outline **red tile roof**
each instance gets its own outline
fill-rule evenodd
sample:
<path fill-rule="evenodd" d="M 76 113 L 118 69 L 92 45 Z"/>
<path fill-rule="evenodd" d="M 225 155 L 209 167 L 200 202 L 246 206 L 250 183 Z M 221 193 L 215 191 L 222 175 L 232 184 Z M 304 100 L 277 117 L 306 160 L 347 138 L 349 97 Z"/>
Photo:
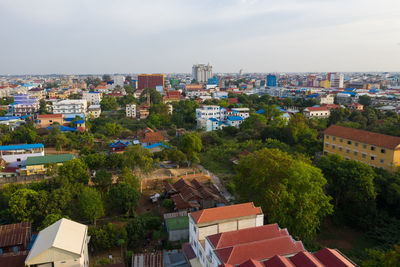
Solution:
<path fill-rule="evenodd" d="M 249 202 L 250 203 L 246 203 L 221 207 L 206 209 L 190 213 L 196 224 L 204 223 L 223 220 L 254 215 L 262 214 L 262 211 L 260 207 L 255 207 L 253 203 Z"/>
<path fill-rule="evenodd" d="M 296 267 L 290 260 L 284 257 L 277 255 L 275 255 L 275 256 L 268 260 L 264 262 L 264 265 L 267 267 Z"/>
<path fill-rule="evenodd" d="M 239 230 L 220 233 L 208 236 L 207 238 L 214 247 L 216 249 L 252 242 L 284 236 L 288 236 L 289 235 L 286 229 L 280 229 L 277 224 L 270 224 L 257 227 L 253 227 Z"/>
<path fill-rule="evenodd" d="M 229 104 L 237 104 L 238 102 L 238 98 L 229 98 L 227 99 Z"/>
<path fill-rule="evenodd" d="M 351 262 L 339 252 L 337 250 L 326 248 L 325 248 L 313 254 L 315 255 L 314 256 L 320 260 L 326 267 L 348 267 L 353 266 L 355 265 Z"/>
<path fill-rule="evenodd" d="M 319 267 L 324 267 L 324 265 L 315 257 L 310 253 L 308 252 L 300 252 L 295 255 L 289 258 L 296 266 L 300 266 Z"/>
<path fill-rule="evenodd" d="M 332 125 L 324 131 L 324 134 L 343 138 L 368 144 L 386 148 L 391 149 L 396 149 L 400 144 L 400 137 L 386 135 L 367 131 L 335 125 Z"/>
<path fill-rule="evenodd" d="M 196 257 L 196 256 L 190 244 L 191 243 L 186 243 L 182 244 L 182 249 L 185 256 L 188 260 L 190 260 Z"/>
<path fill-rule="evenodd" d="M 281 255 L 285 256 L 294 254 L 301 251 L 304 251 L 304 247 L 300 241 L 294 241 L 291 236 L 284 236 L 260 241 L 243 244 L 225 248 L 215 250 L 216 255 L 217 255 L 221 262 L 237 265 L 242 263 L 248 259 L 252 258 L 260 261 L 269 259 L 276 255 Z"/>
<path fill-rule="evenodd" d="M 240 267 L 265 267 L 265 265 L 259 261 L 257 261 L 253 259 L 249 259 L 249 260 L 241 264 L 240 263 Z"/>

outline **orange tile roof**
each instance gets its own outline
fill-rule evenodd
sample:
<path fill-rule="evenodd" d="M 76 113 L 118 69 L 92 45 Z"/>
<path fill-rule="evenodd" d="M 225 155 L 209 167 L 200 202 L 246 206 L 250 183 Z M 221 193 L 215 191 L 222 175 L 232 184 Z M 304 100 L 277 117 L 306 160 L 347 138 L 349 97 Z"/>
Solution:
<path fill-rule="evenodd" d="M 368 144 L 386 148 L 395 150 L 400 144 L 400 137 L 386 135 L 367 131 L 335 125 L 332 125 L 324 131 L 324 134 L 343 138 Z"/>
<path fill-rule="evenodd" d="M 262 211 L 260 207 L 255 207 L 253 203 L 249 202 L 250 203 L 246 203 L 221 207 L 206 209 L 190 213 L 196 224 L 223 220 L 254 215 L 262 214 Z"/>
<path fill-rule="evenodd" d="M 248 228 L 239 230 L 220 233 L 208 236 L 207 238 L 214 247 L 216 249 L 233 246 L 235 245 L 257 241 L 274 238 L 282 236 L 287 236 L 289 235 L 286 229 L 280 229 L 277 224 L 270 224 L 261 226 Z"/>
<path fill-rule="evenodd" d="M 282 256 L 294 254 L 301 251 L 304 251 L 304 247 L 300 241 L 294 241 L 291 236 L 285 236 L 281 237 L 254 242 L 243 244 L 225 248 L 215 250 L 216 255 L 217 255 L 221 262 L 236 265 L 240 264 L 244 262 L 250 258 L 260 261 L 269 259 L 276 255 L 280 255 Z"/>
<path fill-rule="evenodd" d="M 166 139 L 162 134 L 161 132 L 148 132 L 143 135 L 145 136 L 139 139 L 141 143 L 159 142 L 166 140 Z"/>

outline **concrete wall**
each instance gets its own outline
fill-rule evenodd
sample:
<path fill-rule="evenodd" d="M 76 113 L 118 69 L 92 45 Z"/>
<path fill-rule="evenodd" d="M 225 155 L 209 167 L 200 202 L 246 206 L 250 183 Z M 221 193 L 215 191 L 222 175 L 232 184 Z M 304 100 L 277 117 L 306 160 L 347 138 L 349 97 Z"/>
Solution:
<path fill-rule="evenodd" d="M 189 229 L 181 229 L 177 230 L 173 230 L 169 231 L 169 241 L 175 241 L 184 240 L 189 238 Z"/>

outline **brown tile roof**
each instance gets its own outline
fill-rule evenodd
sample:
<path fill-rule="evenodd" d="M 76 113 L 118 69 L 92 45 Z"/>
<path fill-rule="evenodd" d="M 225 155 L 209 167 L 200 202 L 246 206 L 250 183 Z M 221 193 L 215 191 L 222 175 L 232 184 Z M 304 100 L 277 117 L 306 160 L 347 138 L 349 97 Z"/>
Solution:
<path fill-rule="evenodd" d="M 194 212 L 190 213 L 196 224 L 223 220 L 254 215 L 262 214 L 262 211 L 260 207 L 255 207 L 253 203 L 249 202 L 250 203 L 246 203 L 221 207 L 207 209 Z"/>
<path fill-rule="evenodd" d="M 37 119 L 52 118 L 62 118 L 63 116 L 63 114 L 44 114 L 42 115 L 37 115 Z"/>
<path fill-rule="evenodd" d="M 31 223 L 29 222 L 22 222 L 20 223 L 5 225 L 0 226 L 0 248 L 8 247 L 25 244 L 25 242 L 29 242 L 31 231 Z"/>
<path fill-rule="evenodd" d="M 179 210 L 183 210 L 195 208 L 199 208 L 200 206 L 200 204 L 196 202 L 189 202 L 184 200 L 181 194 L 176 194 L 172 196 L 171 197 L 175 205 L 175 207 Z"/>
<path fill-rule="evenodd" d="M 320 261 L 327 267 L 343 267 L 356 266 L 351 262 L 344 256 L 338 251 L 334 249 L 324 248 L 319 251 L 313 254 Z"/>
<path fill-rule="evenodd" d="M 182 244 L 182 249 L 185 256 L 188 260 L 190 260 L 196 257 L 196 256 L 190 244 L 191 243 L 186 243 Z"/>
<path fill-rule="evenodd" d="M 220 260 L 222 262 L 234 265 L 240 264 L 244 262 L 250 258 L 260 261 L 269 259 L 276 255 L 280 255 L 282 256 L 294 254 L 301 251 L 304 251 L 304 247 L 300 241 L 294 241 L 291 236 L 283 236 L 281 237 L 243 244 L 225 248 L 215 250 L 216 254 Z"/>
<path fill-rule="evenodd" d="M 253 259 L 250 259 L 245 262 L 241 264 L 240 263 L 240 267 L 265 267 L 265 265 L 259 261 L 257 261 Z"/>
<path fill-rule="evenodd" d="M 269 224 L 266 225 L 238 230 L 220 233 L 208 236 L 207 238 L 214 247 L 216 249 L 233 246 L 235 245 L 257 241 L 274 238 L 282 236 L 287 236 L 289 235 L 286 229 L 280 229 L 277 224 Z"/>
<path fill-rule="evenodd" d="M 386 135 L 367 131 L 335 125 L 332 125 L 324 131 L 324 134 L 330 135 L 343 138 L 368 144 L 395 150 L 400 144 L 400 137 Z"/>
<path fill-rule="evenodd" d="M 264 262 L 264 265 L 267 267 L 295 267 L 295 265 L 288 259 L 284 257 L 277 255 L 275 255 L 275 256 L 268 260 Z"/>
<path fill-rule="evenodd" d="M 323 264 L 315 257 L 310 253 L 308 252 L 300 252 L 295 255 L 289 258 L 296 266 L 300 266 L 319 267 L 324 267 L 324 264 Z"/>
<path fill-rule="evenodd" d="M 162 134 L 161 132 L 148 132 L 143 135 L 145 136 L 141 138 L 138 140 L 142 143 L 159 142 L 166 140 L 166 139 Z"/>

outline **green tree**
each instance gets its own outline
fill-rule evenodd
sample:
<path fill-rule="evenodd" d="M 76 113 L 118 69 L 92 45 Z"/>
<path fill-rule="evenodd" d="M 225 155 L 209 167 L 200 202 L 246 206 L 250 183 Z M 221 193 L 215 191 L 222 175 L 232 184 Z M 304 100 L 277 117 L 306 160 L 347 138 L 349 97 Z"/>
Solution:
<path fill-rule="evenodd" d="M 102 76 L 102 80 L 105 82 L 110 82 L 111 80 L 111 76 L 107 74 L 105 74 Z"/>
<path fill-rule="evenodd" d="M 126 166 L 130 167 L 132 169 L 139 169 L 145 173 L 149 173 L 153 168 L 153 160 L 152 153 L 147 149 L 143 149 L 141 145 L 136 145 L 132 146 L 128 146 L 123 153 L 125 165 Z"/>
<path fill-rule="evenodd" d="M 393 250 L 390 250 L 385 252 L 377 250 L 368 250 L 368 258 L 363 261 L 362 266 L 369 267 L 385 267 L 400 266 L 400 247 L 399 245 L 395 245 Z"/>
<path fill-rule="evenodd" d="M 47 104 L 45 100 L 43 99 L 42 98 L 39 102 L 39 113 L 42 114 L 48 114 L 47 108 Z"/>
<path fill-rule="evenodd" d="M 93 153 L 86 156 L 83 156 L 83 159 L 90 169 L 98 169 L 105 166 L 106 161 L 106 157 L 104 154 L 100 153 Z"/>
<path fill-rule="evenodd" d="M 269 149 L 265 148 L 250 155 L 241 157 L 236 169 L 237 174 L 234 179 L 235 187 L 242 201 L 253 201 L 256 205 L 260 205 L 268 222 L 272 223 L 276 222 L 282 227 L 287 227 L 292 234 L 297 237 L 303 239 L 311 238 L 316 232 L 320 225 L 320 221 L 327 215 L 333 212 L 332 206 L 329 202 L 331 198 L 324 194 L 322 187 L 327 183 L 319 169 L 301 160 L 295 159 L 288 154 L 276 149 Z"/>
<path fill-rule="evenodd" d="M 147 88 L 142 91 L 142 92 L 139 99 L 140 103 L 146 102 L 147 100 L 148 94 L 150 94 L 150 100 L 151 104 L 158 104 L 162 102 L 162 98 L 159 92 L 154 88 Z"/>
<path fill-rule="evenodd" d="M 97 170 L 95 177 L 94 177 L 91 179 L 94 184 L 102 190 L 102 192 L 104 192 L 108 191 L 108 190 L 112 184 L 112 174 L 108 172 L 105 170 L 99 170 L 98 172 Z"/>
<path fill-rule="evenodd" d="M 66 162 L 61 166 L 59 167 L 58 171 L 59 179 L 68 183 L 73 183 L 77 182 L 85 184 L 87 184 L 89 179 L 89 176 L 87 172 L 87 165 L 81 160 L 76 158 Z"/>
<path fill-rule="evenodd" d="M 143 240 L 145 238 L 146 230 L 146 222 L 142 216 L 136 216 L 136 217 L 129 221 L 126 227 L 127 234 L 129 239 L 128 241 L 130 246 L 135 246 L 139 245 L 139 242 Z"/>
<path fill-rule="evenodd" d="M 25 221 L 38 222 L 46 213 L 47 193 L 44 191 L 37 192 L 31 189 L 23 188 L 19 189 L 12 194 L 9 201 L 9 211 L 15 221 Z"/>
<path fill-rule="evenodd" d="M 88 187 L 83 187 L 83 189 L 81 193 L 78 198 L 78 202 L 79 208 L 83 217 L 96 225 L 96 220 L 102 216 L 104 215 L 104 210 L 101 195 L 96 189 Z"/>
<path fill-rule="evenodd" d="M 265 116 L 259 114 L 253 113 L 255 114 L 251 114 L 248 118 L 246 118 L 240 126 L 240 129 L 243 130 L 257 130 L 259 131 L 266 126 L 267 120 Z"/>
<path fill-rule="evenodd" d="M 41 229 L 42 229 L 46 228 L 59 220 L 63 218 L 70 219 L 68 216 L 62 216 L 64 215 L 49 213 L 45 218 L 42 223 Z"/>
<path fill-rule="evenodd" d="M 374 179 L 375 175 L 373 170 L 369 165 L 352 160 L 345 160 L 337 155 L 331 155 L 323 156 L 318 160 L 317 165 L 322 171 L 328 182 L 327 190 L 328 194 L 332 196 L 334 201 L 335 211 L 342 213 L 345 219 L 357 223 L 361 217 L 365 217 L 373 206 L 376 195 L 374 184 Z"/>
<path fill-rule="evenodd" d="M 139 191 L 135 189 L 126 183 L 118 183 L 111 188 L 108 194 L 108 197 L 112 207 L 113 208 L 128 215 L 132 215 L 139 202 L 140 195 Z"/>
<path fill-rule="evenodd" d="M 199 136 L 195 134 L 187 134 L 182 137 L 182 138 L 180 142 L 180 146 L 182 150 L 186 153 L 187 157 L 187 159 L 191 162 L 199 162 L 199 159 L 197 155 L 202 149 L 203 148 L 202 143 L 202 142 Z"/>
<path fill-rule="evenodd" d="M 140 181 L 138 177 L 136 177 L 128 167 L 124 167 L 122 170 L 121 174 L 118 178 L 118 182 L 121 183 L 126 183 L 130 185 L 133 188 L 137 190 L 140 190 Z"/>
<path fill-rule="evenodd" d="M 101 101 L 100 103 L 101 107 L 102 110 L 105 111 L 116 110 L 118 108 L 118 104 L 114 97 L 108 96 L 104 96 Z"/>
<path fill-rule="evenodd" d="M 372 101 L 371 102 L 371 97 L 367 95 L 363 95 L 359 97 L 359 101 L 358 102 L 363 105 L 366 106 L 370 106 Z"/>

